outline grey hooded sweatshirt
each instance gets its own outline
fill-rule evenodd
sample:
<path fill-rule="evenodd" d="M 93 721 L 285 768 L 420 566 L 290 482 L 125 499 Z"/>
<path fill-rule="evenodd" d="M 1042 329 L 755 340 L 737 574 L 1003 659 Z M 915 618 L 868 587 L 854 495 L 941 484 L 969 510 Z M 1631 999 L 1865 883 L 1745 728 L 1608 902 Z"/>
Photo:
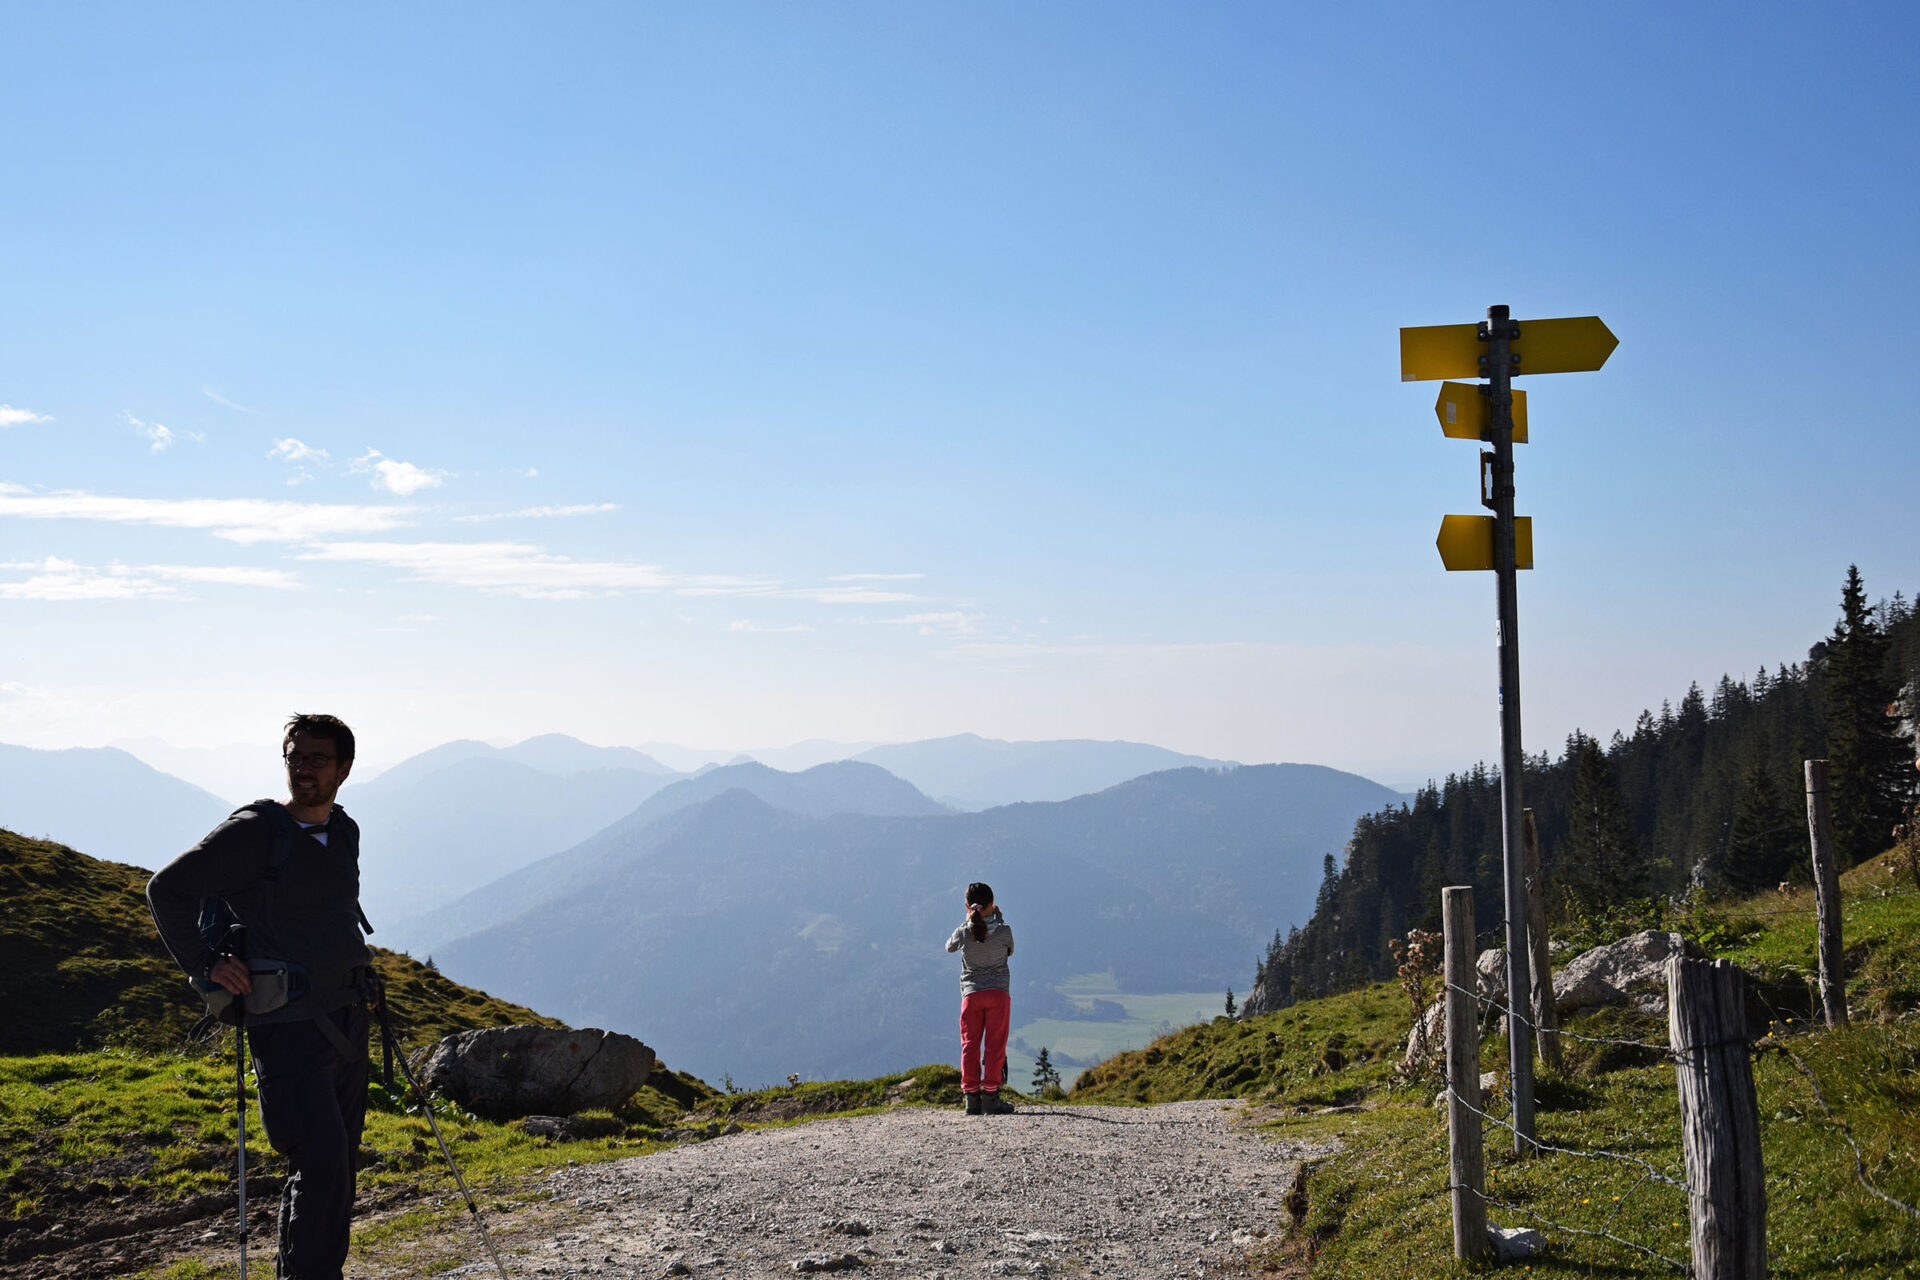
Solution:
<path fill-rule="evenodd" d="M 1013 933 L 998 908 L 986 918 L 987 934 L 983 940 L 975 941 L 969 921 L 956 929 L 947 942 L 946 949 L 949 953 L 962 952 L 961 990 L 963 996 L 986 990 L 1010 990 L 1010 973 L 1007 961 L 1014 951 Z"/>

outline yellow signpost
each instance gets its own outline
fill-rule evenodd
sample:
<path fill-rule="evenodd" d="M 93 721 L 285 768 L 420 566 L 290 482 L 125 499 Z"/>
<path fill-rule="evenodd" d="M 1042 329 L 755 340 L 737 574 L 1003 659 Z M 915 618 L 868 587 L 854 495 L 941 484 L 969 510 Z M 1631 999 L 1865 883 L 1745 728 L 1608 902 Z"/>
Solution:
<path fill-rule="evenodd" d="M 1507 1005 L 1513 1025 L 1508 1037 L 1511 1128 L 1516 1156 L 1531 1154 L 1534 1135 L 1533 1046 L 1525 874 L 1521 858 L 1523 752 L 1521 738 L 1516 571 L 1534 568 L 1531 518 L 1514 514 L 1513 446 L 1528 439 L 1525 395 L 1512 389 L 1512 379 L 1524 375 L 1598 370 L 1619 343 L 1603 322 L 1595 316 L 1515 321 L 1506 306 L 1495 306 L 1484 323 L 1401 328 L 1401 380 L 1486 379 L 1484 384 L 1445 381 L 1435 406 L 1445 437 L 1486 442 L 1480 456 L 1482 502 L 1494 515 L 1445 515 L 1436 543 L 1444 564 L 1449 571 L 1491 571 L 1495 576 L 1498 629 L 1503 854 L 1507 955 Z"/>
<path fill-rule="evenodd" d="M 1444 382 L 1435 409 L 1446 438 L 1490 441 L 1491 414 L 1487 396 L 1477 384 L 1450 382 Z M 1514 390 L 1512 410 L 1513 444 L 1527 443 L 1527 423 L 1526 392 Z"/>
<path fill-rule="evenodd" d="M 1619 343 L 1599 317 L 1589 316 L 1523 321 L 1515 324 L 1519 335 L 1508 340 L 1511 376 L 1599 370 Z M 1403 381 L 1490 377 L 1485 325 L 1457 324 L 1401 328 L 1401 375 Z"/>
<path fill-rule="evenodd" d="M 1445 515 L 1436 543 L 1446 569 L 1450 571 L 1491 570 L 1495 569 L 1494 548 L 1496 516 Z M 1515 569 L 1529 570 L 1533 568 L 1533 541 L 1530 516 L 1515 516 Z"/>

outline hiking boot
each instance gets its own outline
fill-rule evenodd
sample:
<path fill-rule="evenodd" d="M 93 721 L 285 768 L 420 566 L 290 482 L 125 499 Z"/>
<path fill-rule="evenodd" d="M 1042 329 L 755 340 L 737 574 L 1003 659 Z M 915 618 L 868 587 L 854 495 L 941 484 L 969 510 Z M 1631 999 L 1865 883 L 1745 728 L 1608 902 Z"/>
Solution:
<path fill-rule="evenodd" d="M 969 1092 L 964 1094 L 965 1106 L 965 1114 L 975 1116 L 984 1114 L 981 1094 L 977 1092 Z"/>
<path fill-rule="evenodd" d="M 992 1115 L 1013 1114 L 1016 1109 L 1012 1104 L 1002 1099 L 997 1091 L 985 1094 L 981 1106 L 981 1114 Z"/>

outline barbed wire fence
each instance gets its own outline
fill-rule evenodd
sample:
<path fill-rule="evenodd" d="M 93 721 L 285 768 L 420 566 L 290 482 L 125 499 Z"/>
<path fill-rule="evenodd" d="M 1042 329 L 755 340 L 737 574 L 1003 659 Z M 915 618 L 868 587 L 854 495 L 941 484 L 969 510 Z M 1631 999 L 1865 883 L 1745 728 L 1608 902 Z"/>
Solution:
<path fill-rule="evenodd" d="M 1764 1165 L 1761 1157 L 1752 1063 L 1777 1052 L 1806 1080 L 1816 1106 L 1843 1138 L 1852 1154 L 1854 1180 L 1867 1194 L 1918 1220 L 1920 1209 L 1877 1186 L 1868 1173 L 1866 1157 L 1845 1118 L 1831 1107 L 1814 1069 L 1785 1043 L 1795 1025 L 1811 1031 L 1813 1021 L 1782 1013 L 1758 990 L 1756 996 L 1775 1017 L 1761 1036 L 1747 1034 L 1744 975 L 1732 964 L 1673 957 L 1668 970 L 1669 1039 L 1665 1041 L 1587 1034 L 1558 1027 L 1557 1035 L 1570 1041 L 1631 1049 L 1676 1066 L 1687 1171 L 1666 1170 L 1630 1152 L 1568 1146 L 1520 1133 L 1510 1120 L 1480 1105 L 1479 1042 L 1496 1019 L 1508 1018 L 1508 1030 L 1529 1025 L 1530 1017 L 1512 1021 L 1505 1001 L 1457 980 L 1474 970 L 1455 956 L 1448 940 L 1449 972 L 1440 985 L 1448 1004 L 1446 1089 L 1453 1160 L 1447 1189 L 1454 1203 L 1456 1254 L 1479 1258 L 1496 1246 L 1484 1219 L 1488 1207 L 1517 1215 L 1552 1232 L 1601 1240 L 1701 1280 L 1765 1275 Z M 1600 1226 L 1578 1226 L 1489 1191 L 1480 1173 L 1479 1147 L 1483 1125 L 1506 1131 L 1531 1154 L 1629 1166 L 1638 1172 Z M 1677 1190 L 1686 1198 L 1691 1262 L 1619 1230 L 1619 1218 L 1636 1195 L 1650 1187 Z M 1471 889 L 1443 892 L 1443 916 L 1473 948 Z M 1706 1011 L 1683 989 L 1704 979 L 1721 987 L 1721 999 Z M 1675 1027 L 1691 1027 L 1693 1034 L 1677 1051 L 1672 1042 Z M 1818 907 L 1742 914 L 1821 914 Z M 1913 891 L 1881 892 L 1877 897 L 1920 896 Z M 1821 998 L 1810 990 L 1810 1002 L 1817 1015 Z M 1461 1159 L 1461 1146 L 1472 1145 L 1471 1158 Z M 1715 1113 L 1703 1127 L 1699 1110 Z M 1829 907 L 1830 918 L 1838 919 L 1836 902 Z M 1697 1032 L 1717 1026 L 1704 1040 Z M 1474 1132 L 1459 1133 L 1463 1120 Z"/>

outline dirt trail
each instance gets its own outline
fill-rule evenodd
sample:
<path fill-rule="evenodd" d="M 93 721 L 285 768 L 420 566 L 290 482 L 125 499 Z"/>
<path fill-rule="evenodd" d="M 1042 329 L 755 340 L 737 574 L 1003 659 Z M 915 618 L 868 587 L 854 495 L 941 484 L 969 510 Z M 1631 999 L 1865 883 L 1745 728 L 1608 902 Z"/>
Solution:
<path fill-rule="evenodd" d="M 495 1234 L 516 1280 L 522 1277 L 764 1277 L 859 1271 L 907 1280 L 998 1275 L 1150 1277 L 1219 1275 L 1244 1271 L 1249 1250 L 1268 1252 L 1297 1163 L 1328 1153 L 1326 1146 L 1276 1142 L 1250 1130 L 1241 1105 L 1208 1100 L 1141 1108 L 1035 1105 L 1010 1116 L 973 1118 L 954 1110 L 909 1107 L 869 1116 L 825 1119 L 785 1129 L 754 1130 L 645 1157 L 558 1171 L 549 1177 L 552 1202 L 495 1220 Z M 426 1255 L 368 1257 L 349 1276 L 439 1275 L 480 1278 L 495 1274 L 463 1222 L 451 1227 Z M 445 1261 L 456 1254 L 474 1260 L 448 1270 Z"/>

